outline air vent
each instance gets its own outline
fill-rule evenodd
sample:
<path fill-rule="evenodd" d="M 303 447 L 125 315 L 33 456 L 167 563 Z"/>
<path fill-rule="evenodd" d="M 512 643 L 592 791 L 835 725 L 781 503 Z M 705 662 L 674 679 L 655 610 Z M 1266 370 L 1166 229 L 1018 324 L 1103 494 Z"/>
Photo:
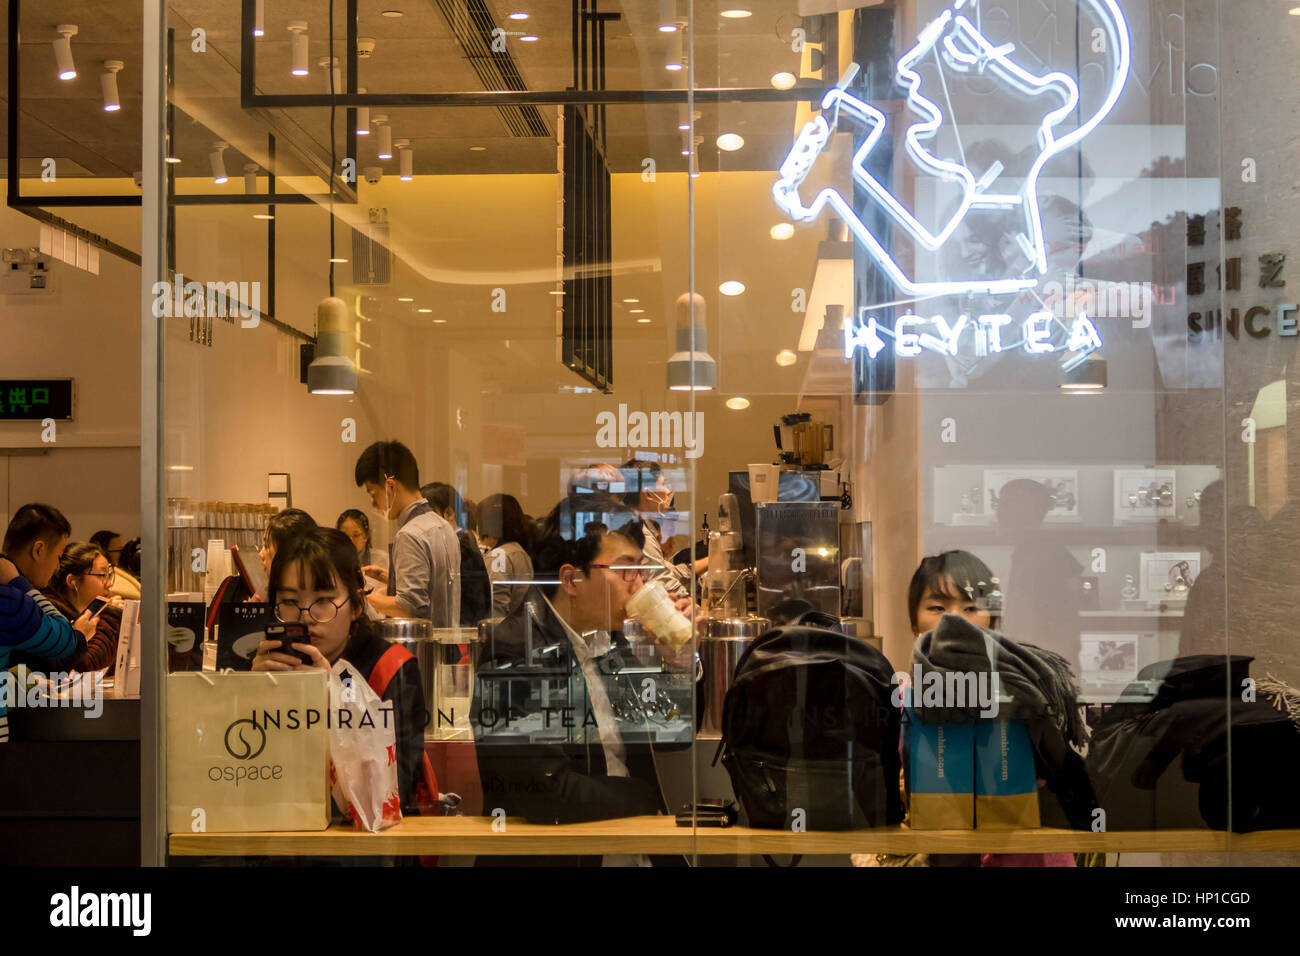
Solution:
<path fill-rule="evenodd" d="M 352 262 L 353 284 L 372 285 L 387 284 L 391 282 L 391 254 L 389 248 L 390 227 L 387 221 L 387 210 L 373 207 L 369 212 L 370 224 L 363 229 L 352 229 Z"/>
<path fill-rule="evenodd" d="M 498 27 L 483 0 L 437 0 L 437 5 L 486 91 L 527 91 L 512 57 L 508 51 L 494 52 L 492 48 L 493 33 Z M 536 106 L 502 106 L 497 109 L 510 135 L 517 137 L 550 137 L 550 132 Z"/>

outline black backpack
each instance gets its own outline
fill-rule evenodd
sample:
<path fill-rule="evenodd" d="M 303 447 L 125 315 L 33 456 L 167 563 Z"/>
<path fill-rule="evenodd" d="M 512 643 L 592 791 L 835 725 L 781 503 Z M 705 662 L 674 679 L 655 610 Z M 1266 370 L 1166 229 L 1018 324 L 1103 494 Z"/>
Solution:
<path fill-rule="evenodd" d="M 806 830 L 841 830 L 900 823 L 905 815 L 900 794 L 899 713 L 891 704 L 893 670 L 882 653 L 866 643 L 831 628 L 839 622 L 814 612 L 760 636 L 741 657 L 724 703 L 721 752 L 736 794 L 752 827 L 789 830 L 801 822 Z"/>

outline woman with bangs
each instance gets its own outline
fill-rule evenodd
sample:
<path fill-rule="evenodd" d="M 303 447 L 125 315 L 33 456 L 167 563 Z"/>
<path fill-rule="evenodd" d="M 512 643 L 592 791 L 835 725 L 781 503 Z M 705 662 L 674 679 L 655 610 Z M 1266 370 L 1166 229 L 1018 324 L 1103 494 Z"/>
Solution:
<path fill-rule="evenodd" d="M 334 528 L 315 527 L 289 539 L 276 551 L 270 567 L 269 599 L 277 621 L 307 625 L 308 642 L 291 645 L 311 660 L 310 664 L 281 651 L 279 640 L 263 640 L 251 666 L 254 671 L 285 671 L 315 668 L 330 671 L 339 658 L 348 661 L 383 701 L 391 703 L 395 722 L 399 787 L 403 815 L 415 815 L 437 798 L 437 786 L 424 754 L 424 731 L 429 718 L 416 659 L 409 651 L 378 636 L 366 616 L 365 591 L 357 551 L 347 536 Z"/>

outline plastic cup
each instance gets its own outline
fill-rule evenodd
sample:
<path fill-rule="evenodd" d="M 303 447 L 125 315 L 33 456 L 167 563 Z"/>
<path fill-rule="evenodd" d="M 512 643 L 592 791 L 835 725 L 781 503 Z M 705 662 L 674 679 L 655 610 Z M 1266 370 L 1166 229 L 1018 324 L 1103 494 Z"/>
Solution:
<path fill-rule="evenodd" d="M 676 608 L 672 599 L 658 581 L 643 585 L 628 601 L 626 607 L 627 614 L 631 619 L 639 622 L 659 639 L 677 651 L 690 640 L 692 632 L 692 622 Z"/>

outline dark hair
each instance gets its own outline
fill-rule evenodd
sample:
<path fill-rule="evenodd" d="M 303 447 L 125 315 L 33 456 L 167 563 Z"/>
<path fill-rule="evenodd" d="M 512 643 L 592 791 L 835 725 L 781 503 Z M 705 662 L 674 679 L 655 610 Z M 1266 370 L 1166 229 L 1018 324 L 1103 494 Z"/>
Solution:
<path fill-rule="evenodd" d="M 419 489 L 418 465 L 412 452 L 403 444 L 397 441 L 379 441 L 372 444 L 360 454 L 354 470 L 354 476 L 357 487 L 362 487 L 368 481 L 377 485 L 383 485 L 387 477 L 391 477 L 408 490 Z"/>
<path fill-rule="evenodd" d="M 464 505 L 466 522 L 465 525 L 466 529 L 477 534 L 478 528 L 478 514 L 479 508 L 477 502 L 467 498 L 463 500 Z"/>
<path fill-rule="evenodd" d="M 530 544 L 530 536 L 528 526 L 518 500 L 507 494 L 494 494 L 486 497 L 479 505 L 479 526 L 481 535 L 497 539 L 498 544 L 517 543 L 526 550 Z"/>
<path fill-rule="evenodd" d="M 1001 612 L 1002 596 L 996 577 L 984 562 L 974 555 L 962 550 L 953 550 L 923 558 L 911 579 L 908 590 L 908 611 L 913 630 L 918 627 L 918 609 L 926 593 L 951 594 L 950 583 L 958 588 L 963 595 L 972 599 L 982 599 L 986 604 L 991 620 L 991 629 L 997 629 Z"/>
<path fill-rule="evenodd" d="M 335 528 L 341 531 L 343 522 L 350 520 L 356 523 L 365 536 L 366 549 L 370 549 L 371 541 L 371 532 L 368 518 L 360 509 L 350 508 L 343 511 L 339 516 L 336 522 Z"/>
<path fill-rule="evenodd" d="M 286 540 L 283 548 L 278 548 L 272 561 L 268 591 L 268 600 L 274 608 L 282 577 L 288 568 L 296 564 L 300 566 L 303 586 L 316 590 L 331 590 L 338 584 L 348 591 L 352 608 L 356 610 L 364 610 L 364 584 L 357 551 L 349 538 L 337 529 L 316 526 Z"/>
<path fill-rule="evenodd" d="M 117 532 L 106 530 L 101 530 L 94 533 L 90 538 L 90 543 L 94 544 L 101 548 L 107 557 L 112 539 L 120 536 Z"/>
<path fill-rule="evenodd" d="M 141 539 L 137 537 L 125 542 L 121 553 L 119 557 L 118 568 L 138 578 L 141 574 L 141 558 L 140 547 Z"/>
<path fill-rule="evenodd" d="M 440 516 L 451 509 L 456 524 L 460 529 L 468 526 L 466 506 L 460 495 L 454 487 L 444 482 L 432 482 L 423 486 L 420 491 L 422 495 Z"/>
<path fill-rule="evenodd" d="M 316 523 L 310 515 L 301 509 L 290 508 L 281 511 L 270 518 L 266 527 L 266 532 L 270 542 L 277 552 L 285 547 L 287 543 L 317 527 Z"/>
<path fill-rule="evenodd" d="M 646 489 L 653 489 L 662 475 L 662 470 L 659 462 L 631 459 L 619 468 L 624 477 L 624 492 L 622 496 L 623 502 L 630 507 L 639 509 L 641 492 Z"/>
<path fill-rule="evenodd" d="M 83 542 L 69 542 L 62 554 L 57 569 L 50 582 L 50 587 L 66 598 L 70 596 L 66 581 L 67 575 L 83 575 L 90 572 L 97 558 L 102 557 L 107 558 L 107 554 L 98 544 Z"/>
<path fill-rule="evenodd" d="M 28 549 L 35 541 L 39 540 L 51 545 L 71 533 L 71 525 L 57 508 L 44 503 L 29 503 L 21 506 L 13 515 L 6 530 L 3 541 L 3 549 L 6 554 L 17 555 Z"/>
<path fill-rule="evenodd" d="M 530 555 L 538 584 L 548 596 L 558 588 L 558 581 L 560 568 L 564 565 L 572 565 L 586 572 L 600 551 L 606 534 L 619 534 L 639 548 L 644 547 L 644 535 L 638 514 L 607 492 L 582 495 L 571 495 L 561 500 L 549 514 L 539 522 L 535 530 L 536 536 Z M 606 523 L 600 519 L 609 515 L 609 526 L 615 526 L 615 518 L 627 519 L 612 531 L 605 531 Z M 580 533 L 575 533 L 579 517 L 591 515 Z"/>

